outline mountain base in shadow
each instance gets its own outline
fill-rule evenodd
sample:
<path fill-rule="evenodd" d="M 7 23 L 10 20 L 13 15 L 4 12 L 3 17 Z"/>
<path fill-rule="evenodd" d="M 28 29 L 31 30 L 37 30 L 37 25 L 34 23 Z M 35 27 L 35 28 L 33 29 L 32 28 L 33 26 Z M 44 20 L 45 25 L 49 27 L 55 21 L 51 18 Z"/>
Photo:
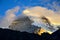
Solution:
<path fill-rule="evenodd" d="M 37 34 L 24 32 L 16 31 L 8 29 L 1 29 L 0 27 L 0 40 L 59 40 L 60 34 L 60 29 L 58 30 L 52 34 L 51 35 L 47 33 L 43 33 L 41 36 Z"/>

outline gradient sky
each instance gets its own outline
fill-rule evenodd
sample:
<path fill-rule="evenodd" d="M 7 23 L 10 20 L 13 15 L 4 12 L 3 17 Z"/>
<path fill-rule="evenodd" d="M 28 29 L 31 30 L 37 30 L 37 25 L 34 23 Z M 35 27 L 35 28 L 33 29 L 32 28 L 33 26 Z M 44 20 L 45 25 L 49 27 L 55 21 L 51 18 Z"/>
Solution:
<path fill-rule="evenodd" d="M 15 15 L 17 15 L 21 14 L 23 10 L 29 7 L 39 6 L 48 8 L 49 9 L 56 10 L 52 8 L 54 7 L 52 7 L 54 3 L 58 6 L 60 6 L 60 1 L 58 0 L 0 0 L 0 18 L 4 17 L 5 16 L 5 12 L 9 9 L 14 8 L 12 7 L 19 6 L 20 8 L 20 10 L 18 14 Z M 51 6 L 50 7 L 50 5 L 51 5 Z"/>

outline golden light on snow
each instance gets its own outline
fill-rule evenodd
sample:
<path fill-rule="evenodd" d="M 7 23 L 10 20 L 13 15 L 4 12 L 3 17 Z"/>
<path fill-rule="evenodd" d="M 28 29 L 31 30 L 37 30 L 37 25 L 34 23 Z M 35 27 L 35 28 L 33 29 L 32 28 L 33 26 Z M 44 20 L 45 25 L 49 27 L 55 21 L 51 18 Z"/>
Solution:
<path fill-rule="evenodd" d="M 46 30 L 41 28 L 39 32 L 38 30 L 38 35 L 40 35 L 45 32 L 49 32 L 47 33 L 52 34 L 52 32 Z"/>
<path fill-rule="evenodd" d="M 45 17 L 46 17 L 53 26 L 56 25 L 60 25 L 60 14 L 57 13 L 52 10 L 49 10 L 43 7 L 35 6 L 37 7 L 33 7 L 29 9 L 24 10 L 23 12 L 26 16 L 30 16 L 40 18 L 44 16 Z M 38 34 L 42 33 L 47 31 L 47 32 L 51 34 L 53 32 L 48 31 L 44 29 L 43 30 L 41 29 L 43 31 L 38 32 Z M 33 19 L 32 18 L 32 20 L 33 20 Z"/>

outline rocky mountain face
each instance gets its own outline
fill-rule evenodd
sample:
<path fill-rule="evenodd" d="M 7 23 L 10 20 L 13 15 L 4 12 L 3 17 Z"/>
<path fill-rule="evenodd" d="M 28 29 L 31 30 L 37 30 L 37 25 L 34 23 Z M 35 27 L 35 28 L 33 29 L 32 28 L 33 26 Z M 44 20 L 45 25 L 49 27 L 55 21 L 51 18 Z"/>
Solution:
<path fill-rule="evenodd" d="M 47 20 L 49 19 L 44 18 L 42 19 L 43 23 L 45 19 L 45 24 L 42 24 L 45 25 L 46 23 L 46 26 L 39 27 L 37 26 L 32 25 L 32 23 L 35 21 L 30 20 L 27 16 L 21 15 L 20 16 L 16 18 L 17 19 L 13 21 L 13 22 L 9 27 L 9 29 L 14 30 L 15 30 L 19 31 L 24 32 L 24 31 L 30 33 L 35 33 L 40 34 L 44 32 L 47 32 L 51 34 L 50 30 L 51 31 L 55 31 L 56 28 L 52 28 L 54 27 L 50 25 L 50 21 Z M 40 23 L 39 25 L 41 25 Z M 41 29 L 42 29 L 42 30 L 41 31 Z"/>
<path fill-rule="evenodd" d="M 36 31 L 37 31 L 38 27 L 31 25 L 32 21 L 27 17 L 26 16 L 24 17 L 20 17 L 12 23 L 9 27 L 9 29 L 20 31 L 22 32 L 23 31 L 27 32 L 32 33 Z"/>

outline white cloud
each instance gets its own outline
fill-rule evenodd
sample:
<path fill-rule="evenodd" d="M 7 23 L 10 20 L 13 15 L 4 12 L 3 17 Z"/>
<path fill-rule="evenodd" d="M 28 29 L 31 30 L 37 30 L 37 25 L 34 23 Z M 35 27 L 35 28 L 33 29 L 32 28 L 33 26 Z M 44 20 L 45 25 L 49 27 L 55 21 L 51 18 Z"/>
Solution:
<path fill-rule="evenodd" d="M 11 9 L 9 9 L 6 11 L 6 15 L 3 19 L 0 24 L 0 28 L 9 28 L 9 24 L 10 26 L 11 24 L 15 19 L 16 15 L 15 15 L 18 11 L 20 8 L 21 7 L 17 6 Z"/>
<path fill-rule="evenodd" d="M 52 10 L 49 10 L 46 8 L 38 6 L 34 7 L 32 7 L 27 9 L 23 11 L 24 15 L 28 16 L 32 21 L 34 21 L 32 24 L 36 26 L 40 26 L 38 27 L 42 26 L 41 27 L 46 29 L 47 30 L 51 31 L 51 29 L 48 28 L 47 25 L 43 22 L 41 18 L 44 17 L 45 17 L 49 20 L 51 24 L 56 25 L 60 25 L 60 14 L 58 14 Z M 57 30 L 58 29 L 54 27 L 56 30 L 52 30 L 52 33 L 53 32 Z"/>

